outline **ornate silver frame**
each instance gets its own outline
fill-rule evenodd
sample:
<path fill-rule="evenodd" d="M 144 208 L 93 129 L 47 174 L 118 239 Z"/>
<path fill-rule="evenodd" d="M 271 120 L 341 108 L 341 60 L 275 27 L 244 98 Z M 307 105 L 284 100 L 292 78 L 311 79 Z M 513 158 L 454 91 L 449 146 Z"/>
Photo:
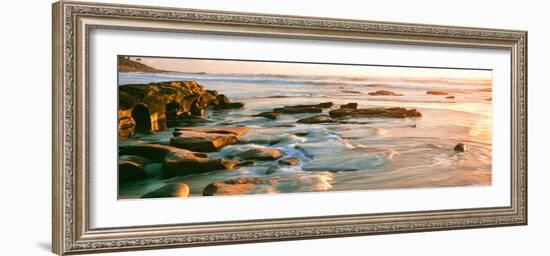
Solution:
<path fill-rule="evenodd" d="M 53 4 L 53 244 L 53 251 L 59 255 L 90 252 L 227 244 L 349 236 L 503 226 L 527 224 L 527 31 L 519 31 L 351 20 L 198 10 L 61 1 Z M 105 229 L 91 229 L 89 225 L 87 183 L 88 167 L 87 148 L 88 110 L 87 101 L 88 33 L 94 29 L 115 29 L 236 35 L 243 36 L 379 42 L 384 43 L 461 46 L 466 47 L 507 49 L 511 51 L 511 101 L 512 105 L 511 140 L 512 145 L 511 178 L 511 206 L 503 207 L 412 212 L 307 217 L 299 218 L 239 221 L 193 224 L 181 224 L 135 227 L 121 227 Z"/>

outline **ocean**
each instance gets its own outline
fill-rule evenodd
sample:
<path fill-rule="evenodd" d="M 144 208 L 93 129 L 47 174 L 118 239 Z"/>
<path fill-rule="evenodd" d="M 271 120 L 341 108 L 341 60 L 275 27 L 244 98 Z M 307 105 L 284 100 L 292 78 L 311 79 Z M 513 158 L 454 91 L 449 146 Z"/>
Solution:
<path fill-rule="evenodd" d="M 260 74 L 200 74 L 178 73 L 119 73 L 119 86 L 178 80 L 195 80 L 209 90 L 216 90 L 232 100 L 245 103 L 245 108 L 219 111 L 207 110 L 205 122 L 197 123 L 193 127 L 246 126 L 252 129 L 241 137 L 242 144 L 225 146 L 219 152 L 209 153 L 209 157 L 220 157 L 229 158 L 237 152 L 250 148 L 267 146 L 279 148 L 288 156 L 297 156 L 300 160 L 296 166 L 278 166 L 278 172 L 266 174 L 266 170 L 277 165 L 277 161 L 262 161 L 252 166 L 245 166 L 232 171 L 220 171 L 167 179 L 154 178 L 129 184 L 122 184 L 119 188 L 119 198 L 137 198 L 170 182 L 185 181 L 190 187 L 190 196 L 201 196 L 205 186 L 213 182 L 245 177 L 283 177 L 278 183 L 256 187 L 250 194 L 379 189 L 391 189 L 466 186 L 490 186 L 492 175 L 492 95 L 490 82 L 470 79 L 433 79 L 385 77 L 303 76 Z M 347 123 L 321 124 L 299 124 L 296 120 L 318 114 L 285 114 L 274 120 L 252 116 L 261 112 L 270 111 L 274 108 L 299 104 L 315 104 L 330 101 L 336 105 L 332 108 L 351 102 L 359 103 L 359 108 L 376 107 L 397 107 L 414 108 L 423 114 L 421 118 L 352 118 Z M 118 141 L 121 146 L 143 143 L 169 144 L 173 128 L 151 134 Z M 372 96 L 367 94 L 379 90 L 389 90 L 404 96 Z M 151 164 L 146 167 L 147 172 L 156 173 L 160 172 L 160 164 Z M 453 149 L 458 142 L 466 145 L 466 153 L 457 153 Z M 427 90 L 445 90 L 449 95 L 428 95 Z M 308 135 L 297 137 L 298 132 Z M 330 109 L 325 109 L 323 114 L 327 114 Z"/>

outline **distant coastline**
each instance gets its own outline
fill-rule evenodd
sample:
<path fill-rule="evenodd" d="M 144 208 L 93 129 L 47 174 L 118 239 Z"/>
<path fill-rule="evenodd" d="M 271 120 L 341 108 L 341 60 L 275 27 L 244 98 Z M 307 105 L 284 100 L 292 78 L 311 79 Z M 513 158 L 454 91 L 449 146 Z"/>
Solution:
<path fill-rule="evenodd" d="M 160 70 L 149 66 L 144 64 L 137 61 L 134 61 L 130 59 L 125 56 L 119 56 L 118 61 L 118 71 L 121 72 L 138 72 L 153 73 L 157 73 L 170 72 L 168 71 Z"/>

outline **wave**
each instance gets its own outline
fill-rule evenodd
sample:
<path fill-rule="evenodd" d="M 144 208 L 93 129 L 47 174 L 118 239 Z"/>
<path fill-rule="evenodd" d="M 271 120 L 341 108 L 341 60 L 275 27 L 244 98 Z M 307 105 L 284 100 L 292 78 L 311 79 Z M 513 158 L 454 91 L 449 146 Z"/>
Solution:
<path fill-rule="evenodd" d="M 253 74 L 245 75 L 196 74 L 182 73 L 119 73 L 119 85 L 136 84 L 177 80 L 195 80 L 200 83 L 207 84 L 265 84 L 275 86 L 302 86 L 306 85 L 321 86 L 337 86 L 380 87 L 408 89 L 430 89 L 451 90 L 458 89 L 467 91 L 490 90 L 492 82 L 484 80 L 460 79 L 442 79 L 398 78 L 353 78 L 342 76 L 301 76 Z"/>

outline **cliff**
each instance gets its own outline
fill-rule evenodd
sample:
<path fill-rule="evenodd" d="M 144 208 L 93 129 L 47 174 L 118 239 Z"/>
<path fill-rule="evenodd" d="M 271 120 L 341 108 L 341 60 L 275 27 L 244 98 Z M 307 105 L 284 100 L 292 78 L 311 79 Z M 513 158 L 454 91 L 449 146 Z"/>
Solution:
<path fill-rule="evenodd" d="M 166 128 L 168 121 L 204 115 L 205 109 L 209 106 L 216 110 L 235 108 L 242 108 L 244 104 L 237 102 L 230 102 L 226 96 L 215 91 L 207 90 L 196 81 L 172 81 L 146 84 L 134 84 L 119 86 L 118 91 L 118 116 L 119 138 L 125 138 L 129 137 L 136 132 L 145 132 L 162 130 Z"/>
<path fill-rule="evenodd" d="M 167 71 L 159 70 L 139 62 L 131 60 L 124 56 L 119 56 L 118 61 L 118 71 L 121 72 L 148 72 L 152 73 L 159 72 L 165 72 Z"/>

